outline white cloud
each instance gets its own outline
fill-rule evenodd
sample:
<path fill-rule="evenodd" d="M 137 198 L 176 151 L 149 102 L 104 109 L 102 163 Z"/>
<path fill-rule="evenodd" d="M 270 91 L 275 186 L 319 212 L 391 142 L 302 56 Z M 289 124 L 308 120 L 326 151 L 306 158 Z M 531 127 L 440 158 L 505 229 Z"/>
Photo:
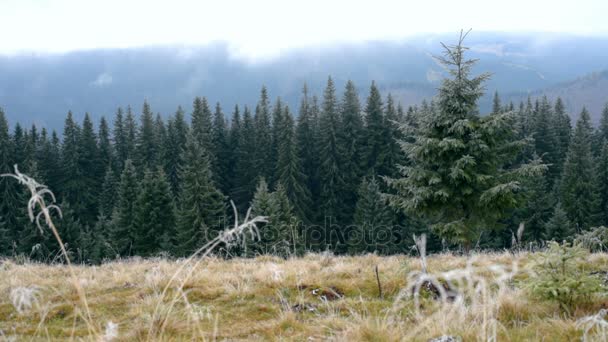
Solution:
<path fill-rule="evenodd" d="M 25 51 L 60 52 L 80 49 L 113 48 L 170 44 L 181 45 L 204 44 L 216 41 L 228 41 L 235 56 L 253 58 L 274 56 L 290 48 L 305 46 L 380 39 L 396 39 L 422 33 L 457 32 L 462 28 L 472 27 L 477 31 L 524 31 L 563 32 L 585 34 L 608 34 L 608 21 L 604 18 L 608 10 L 608 0 L 512 0 L 508 1 L 472 0 L 435 0 L 415 1 L 393 0 L 360 1 L 344 0 L 257 0 L 175 0 L 171 1 L 151 0 L 1 0 L 0 5 L 0 31 L 3 36 L 0 53 Z"/>
<path fill-rule="evenodd" d="M 113 81 L 113 80 L 112 76 L 108 73 L 103 73 L 99 74 L 97 78 L 89 84 L 96 87 L 104 87 L 110 85 Z"/>

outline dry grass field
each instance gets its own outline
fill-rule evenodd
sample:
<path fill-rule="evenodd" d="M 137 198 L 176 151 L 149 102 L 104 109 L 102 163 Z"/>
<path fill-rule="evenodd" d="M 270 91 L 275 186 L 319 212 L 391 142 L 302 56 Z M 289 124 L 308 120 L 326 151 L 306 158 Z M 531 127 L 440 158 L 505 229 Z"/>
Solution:
<path fill-rule="evenodd" d="M 534 299 L 527 285 L 534 274 L 535 255 L 527 253 L 474 254 L 468 257 L 440 254 L 427 258 L 427 273 L 421 273 L 421 259 L 405 256 L 382 257 L 374 255 L 352 257 L 312 254 L 287 260 L 271 256 L 227 260 L 209 257 L 190 263 L 160 259 L 136 259 L 107 263 L 100 266 L 74 266 L 75 274 L 86 296 L 86 305 L 80 298 L 65 266 L 4 261 L 0 267 L 0 339 L 10 340 L 177 341 L 202 340 L 387 341 L 424 341 L 448 334 L 464 341 L 543 341 L 606 340 L 602 308 L 608 307 L 608 301 L 601 296 L 566 313 L 553 301 Z M 592 254 L 584 260 L 588 271 L 608 269 L 608 254 Z M 453 284 L 448 291 L 439 291 L 431 285 L 436 281 Z"/>

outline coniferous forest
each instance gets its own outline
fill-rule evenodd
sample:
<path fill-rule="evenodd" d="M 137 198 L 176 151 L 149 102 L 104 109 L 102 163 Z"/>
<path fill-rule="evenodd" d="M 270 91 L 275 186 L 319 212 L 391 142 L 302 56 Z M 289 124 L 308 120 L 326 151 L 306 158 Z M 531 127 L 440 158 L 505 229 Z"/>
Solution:
<path fill-rule="evenodd" d="M 256 107 L 212 103 L 203 96 L 194 98 L 190 108 L 178 107 L 171 115 L 156 113 L 146 101 L 140 108 L 118 108 L 113 116 L 93 122 L 87 113 L 81 123 L 68 111 L 62 133 L 8 122 L 0 109 L 0 173 L 13 172 L 13 165 L 49 187 L 55 194 L 64 216 L 55 221 L 72 259 L 87 264 L 125 256 L 187 256 L 234 222 L 231 200 L 239 212 L 270 217 L 260 230 L 260 236 L 243 245 L 225 246 L 216 253 L 227 256 L 254 256 L 260 254 L 296 255 L 311 251 L 329 251 L 340 255 L 374 252 L 381 254 L 410 253 L 414 235 L 428 234 L 428 251 L 511 248 L 515 242 L 533 247 L 550 240 L 565 241 L 593 227 L 608 225 L 608 104 L 603 111 L 599 125 L 593 125 L 588 112 L 568 113 L 561 99 L 530 98 L 520 103 L 503 103 L 496 92 L 491 113 L 479 113 L 477 106 L 488 74 L 475 74 L 472 61 L 461 64 L 464 48 L 458 44 L 440 61 L 452 72 L 442 83 L 437 97 L 414 107 L 397 101 L 389 94 L 383 95 L 376 84 L 356 85 L 350 81 L 338 87 L 329 76 L 323 94 L 310 94 L 304 84 L 298 108 L 291 108 L 262 87 Z M 0 179 L 0 253 L 4 256 L 23 256 L 43 262 L 62 259 L 56 240 L 27 219 L 28 192 L 15 181 Z"/>

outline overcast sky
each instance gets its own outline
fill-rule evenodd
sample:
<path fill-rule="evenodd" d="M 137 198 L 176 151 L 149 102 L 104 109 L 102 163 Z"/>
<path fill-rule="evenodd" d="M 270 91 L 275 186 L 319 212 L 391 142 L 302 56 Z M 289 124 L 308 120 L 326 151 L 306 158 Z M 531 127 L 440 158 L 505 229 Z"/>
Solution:
<path fill-rule="evenodd" d="M 219 0 L 212 1 L 198 0 L 0 0 L 0 53 L 11 54 L 25 51 L 44 52 L 63 52 L 83 49 L 112 48 L 175 44 L 182 45 L 203 44 L 214 41 L 227 41 L 235 55 L 251 58 L 274 56 L 288 48 L 344 42 L 385 39 L 398 39 L 423 33 L 457 32 L 462 28 L 472 28 L 476 31 L 539 32 L 558 32 L 591 35 L 608 35 L 608 0 L 509 0 L 502 1 L 480 0 L 402 0 L 398 1 L 380 0 L 302 0 L 298 1 L 280 0 L 253 0 L 247 1 Z"/>

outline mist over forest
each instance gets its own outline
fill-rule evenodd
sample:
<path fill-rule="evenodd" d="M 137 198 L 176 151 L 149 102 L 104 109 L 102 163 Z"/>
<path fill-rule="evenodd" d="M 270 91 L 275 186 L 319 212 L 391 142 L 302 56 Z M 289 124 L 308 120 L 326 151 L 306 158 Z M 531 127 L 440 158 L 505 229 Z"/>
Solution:
<path fill-rule="evenodd" d="M 419 105 L 423 99 L 430 100 L 435 94 L 441 78 L 446 73 L 432 57 L 441 53 L 440 41 L 449 41 L 450 35 L 420 35 L 415 37 L 396 41 L 376 41 L 337 44 L 287 50 L 277 56 L 253 59 L 233 54 L 228 44 L 219 42 L 203 46 L 174 46 L 81 51 L 58 54 L 30 53 L 0 56 L 0 100 L 9 120 L 26 125 L 33 123 L 52 129 L 60 129 L 65 115 L 70 109 L 77 120 L 82 120 L 86 111 L 95 119 L 113 114 L 118 106 L 139 107 L 145 100 L 165 117 L 175 112 L 178 105 L 188 107 L 195 96 L 204 96 L 212 103 L 219 102 L 226 108 L 236 105 L 255 105 L 261 85 L 265 85 L 272 97 L 279 97 L 294 108 L 298 103 L 302 86 L 306 83 L 311 93 L 320 95 L 330 74 L 340 88 L 350 79 L 363 90 L 374 79 L 384 96 L 390 93 L 404 106 Z M 601 72 L 608 70 L 608 38 L 557 34 L 514 34 L 477 32 L 469 41 L 471 57 L 480 59 L 477 70 L 490 70 L 494 76 L 486 85 L 486 96 L 480 100 L 480 112 L 487 113 L 491 107 L 491 95 L 497 90 L 504 99 L 519 102 L 529 95 L 538 96 L 546 93 L 553 101 L 560 95 L 572 117 L 586 105 L 590 111 L 594 122 L 598 121 L 603 103 L 593 100 L 607 91 L 607 75 Z M 563 91 L 574 87 L 577 91 Z"/>

